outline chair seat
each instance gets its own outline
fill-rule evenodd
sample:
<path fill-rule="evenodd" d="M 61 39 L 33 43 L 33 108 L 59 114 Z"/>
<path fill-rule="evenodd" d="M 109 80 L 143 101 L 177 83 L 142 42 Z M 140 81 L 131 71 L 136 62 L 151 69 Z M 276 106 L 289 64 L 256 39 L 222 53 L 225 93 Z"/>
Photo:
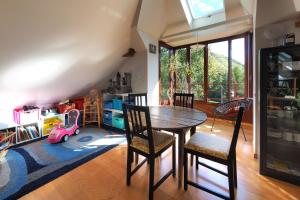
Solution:
<path fill-rule="evenodd" d="M 171 144 L 175 141 L 175 137 L 173 137 L 173 136 L 159 131 L 153 130 L 152 133 L 153 133 L 153 137 L 154 147 L 155 153 L 159 152 L 162 149 L 167 146 Z M 148 154 L 150 153 L 149 150 L 149 148 L 148 141 L 139 137 L 133 137 L 132 142 L 130 146 L 134 148 L 144 152 Z"/>
<path fill-rule="evenodd" d="M 209 134 L 199 133 L 195 133 L 185 145 L 185 148 L 188 149 L 201 153 L 211 156 L 227 160 L 229 153 L 229 152 L 231 141 L 226 138 L 219 136 Z"/>

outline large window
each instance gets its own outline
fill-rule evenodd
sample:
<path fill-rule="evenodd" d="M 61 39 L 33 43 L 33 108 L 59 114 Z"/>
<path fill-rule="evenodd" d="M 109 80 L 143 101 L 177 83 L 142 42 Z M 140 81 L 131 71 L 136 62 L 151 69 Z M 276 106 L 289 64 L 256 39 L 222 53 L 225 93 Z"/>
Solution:
<path fill-rule="evenodd" d="M 194 93 L 196 101 L 197 100 L 204 100 L 204 46 L 202 45 L 192 45 L 190 49 L 190 63 L 192 78 L 191 83 L 192 81 L 191 88 L 191 92 Z"/>
<path fill-rule="evenodd" d="M 221 41 L 223 42 L 211 43 L 213 44 L 208 44 L 208 102 L 215 103 L 225 102 L 225 101 L 229 100 L 228 91 L 228 41 Z"/>
<path fill-rule="evenodd" d="M 168 100 L 169 79 L 169 51 L 171 51 L 167 48 L 161 46 L 160 49 L 160 99 L 163 100 Z"/>
<path fill-rule="evenodd" d="M 232 56 L 231 63 L 232 61 L 231 68 L 232 66 L 231 77 L 231 92 L 231 98 L 235 98 L 244 97 L 245 95 L 245 39 L 243 38 L 238 38 L 240 39 L 236 39 L 232 40 L 231 54 Z"/>
<path fill-rule="evenodd" d="M 208 42 L 204 42 L 196 44 L 185 45 L 181 47 L 174 47 L 171 54 L 169 54 L 169 50 L 165 50 L 165 54 L 161 50 L 161 98 L 167 98 L 167 94 L 166 91 L 170 91 L 194 93 L 196 100 L 202 101 L 208 103 L 221 103 L 235 99 L 248 97 L 248 92 L 251 87 L 252 77 L 248 77 L 248 72 L 251 72 L 251 68 L 249 68 L 247 60 L 249 60 L 250 45 L 244 45 L 249 43 L 251 35 L 247 34 L 242 35 Z M 169 61 L 169 65 L 165 64 L 166 57 Z M 172 68 L 172 74 L 168 66 Z"/>
<path fill-rule="evenodd" d="M 176 92 L 187 92 L 186 72 L 185 69 L 187 66 L 187 49 L 185 48 L 179 48 L 181 49 L 177 49 L 175 53 L 178 59 L 178 68 L 176 71 Z"/>

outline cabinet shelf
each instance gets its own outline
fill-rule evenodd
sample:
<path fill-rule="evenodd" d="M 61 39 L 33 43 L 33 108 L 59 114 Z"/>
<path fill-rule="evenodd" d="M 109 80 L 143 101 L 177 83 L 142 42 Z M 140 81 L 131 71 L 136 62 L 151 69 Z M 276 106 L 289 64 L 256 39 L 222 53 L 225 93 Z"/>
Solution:
<path fill-rule="evenodd" d="M 105 111 L 109 111 L 115 113 L 123 114 L 123 111 L 122 110 L 112 109 L 104 108 Z"/>
<path fill-rule="evenodd" d="M 103 96 L 104 101 L 103 102 L 103 114 L 104 118 L 103 123 L 105 126 L 105 127 L 114 128 L 120 130 L 124 130 L 123 127 L 124 127 L 123 110 L 118 110 L 121 109 L 122 109 L 122 107 L 121 103 L 128 101 L 128 95 L 127 93 L 123 94 L 114 94 L 104 93 Z M 113 109 L 116 108 L 118 109 Z"/>
<path fill-rule="evenodd" d="M 299 142 L 291 141 L 287 141 L 281 138 L 276 138 L 268 136 L 268 143 L 273 145 L 280 146 L 282 148 L 288 148 L 293 149 L 299 151 L 300 149 L 300 144 Z"/>

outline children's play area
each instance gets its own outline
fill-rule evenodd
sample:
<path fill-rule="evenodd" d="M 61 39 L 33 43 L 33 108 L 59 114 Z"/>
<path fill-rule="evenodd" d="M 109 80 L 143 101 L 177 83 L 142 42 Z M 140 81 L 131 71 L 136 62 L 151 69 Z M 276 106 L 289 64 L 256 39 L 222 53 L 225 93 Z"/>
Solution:
<path fill-rule="evenodd" d="M 104 93 L 100 96 L 97 89 L 91 89 L 87 95 L 81 98 L 72 99 L 50 105 L 45 106 L 29 105 L 24 106 L 13 109 L 13 121 L 9 124 L 0 123 L 0 153 L 1 167 L 0 175 L 1 179 L 0 184 L 0 199 L 16 199 L 20 197 L 92 159 L 126 141 L 124 134 L 124 120 L 122 112 L 122 103 L 128 100 L 128 94 L 114 95 Z M 114 87 L 113 85 L 107 89 L 121 88 L 119 76 Z M 130 90 L 130 85 L 126 85 Z"/>

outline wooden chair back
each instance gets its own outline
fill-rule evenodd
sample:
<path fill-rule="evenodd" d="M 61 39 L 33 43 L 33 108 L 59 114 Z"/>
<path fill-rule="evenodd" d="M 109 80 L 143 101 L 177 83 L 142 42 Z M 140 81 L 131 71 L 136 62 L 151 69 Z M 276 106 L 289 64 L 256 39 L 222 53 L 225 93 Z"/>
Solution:
<path fill-rule="evenodd" d="M 194 98 L 194 94 L 188 93 L 174 93 L 173 98 L 173 105 L 176 106 L 184 107 L 193 108 Z"/>
<path fill-rule="evenodd" d="M 229 153 L 229 158 L 232 158 L 234 156 L 236 148 L 239 132 L 241 125 L 241 124 L 243 117 L 245 106 L 246 106 L 245 103 L 241 103 L 240 107 L 239 105 L 239 110 L 236 121 L 234 129 L 233 136 L 231 142 Z"/>
<path fill-rule="evenodd" d="M 147 102 L 147 93 L 130 93 L 132 94 L 128 94 L 128 96 L 129 104 L 134 105 L 142 106 L 146 106 L 148 105 Z"/>
<path fill-rule="evenodd" d="M 123 111 L 124 115 L 125 129 L 128 145 L 130 145 L 134 137 L 138 137 L 144 139 L 148 141 L 149 149 L 150 154 L 154 153 L 154 145 L 152 132 L 152 128 L 151 124 L 149 107 L 147 106 L 139 106 L 127 104 L 123 104 Z"/>

